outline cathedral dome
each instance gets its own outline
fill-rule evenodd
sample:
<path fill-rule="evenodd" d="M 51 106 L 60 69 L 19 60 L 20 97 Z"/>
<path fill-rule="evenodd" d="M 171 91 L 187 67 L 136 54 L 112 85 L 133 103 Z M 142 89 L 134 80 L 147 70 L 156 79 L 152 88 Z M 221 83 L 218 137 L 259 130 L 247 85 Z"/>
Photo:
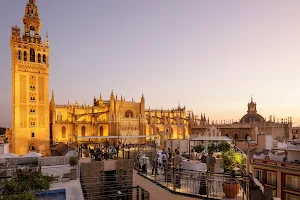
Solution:
<path fill-rule="evenodd" d="M 265 119 L 260 115 L 256 113 L 248 113 L 242 117 L 240 121 L 242 123 L 258 122 L 265 122 Z"/>
<path fill-rule="evenodd" d="M 253 102 L 253 98 L 251 96 L 251 101 L 252 102 L 248 103 L 248 109 L 247 114 L 246 114 L 241 118 L 240 123 L 244 123 L 257 122 L 265 122 L 265 120 L 261 115 L 257 113 L 256 107 L 256 103 Z"/>

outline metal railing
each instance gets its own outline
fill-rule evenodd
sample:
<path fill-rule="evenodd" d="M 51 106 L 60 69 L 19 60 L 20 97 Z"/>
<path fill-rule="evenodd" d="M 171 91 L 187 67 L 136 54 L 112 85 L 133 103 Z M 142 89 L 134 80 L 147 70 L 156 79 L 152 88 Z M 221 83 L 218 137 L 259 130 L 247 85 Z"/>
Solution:
<path fill-rule="evenodd" d="M 84 198 L 86 200 L 106 200 L 115 198 L 118 199 L 131 199 L 134 195 L 135 197 L 139 196 L 138 200 L 146 200 L 148 196 L 149 198 L 149 194 L 142 189 L 138 187 L 132 187 L 133 176 L 130 174 L 119 177 L 117 172 L 113 171 L 105 172 L 104 171 L 94 176 L 85 176 L 82 172 L 80 175 L 80 181 Z"/>
<path fill-rule="evenodd" d="M 231 191 L 237 193 L 237 199 L 243 200 L 247 200 L 250 198 L 249 189 L 249 185 L 250 177 L 246 177 L 238 176 L 234 178 L 224 174 L 211 174 L 206 172 L 185 170 L 168 166 L 159 166 L 157 169 L 157 173 L 155 173 L 155 168 L 149 168 L 145 170 L 145 167 L 141 172 L 138 168 L 140 175 L 148 179 L 158 185 L 172 192 L 185 195 L 196 196 L 205 198 L 220 199 L 227 199 L 223 191 L 223 184 L 228 183 L 238 183 L 239 186 L 235 187 L 237 191 Z"/>

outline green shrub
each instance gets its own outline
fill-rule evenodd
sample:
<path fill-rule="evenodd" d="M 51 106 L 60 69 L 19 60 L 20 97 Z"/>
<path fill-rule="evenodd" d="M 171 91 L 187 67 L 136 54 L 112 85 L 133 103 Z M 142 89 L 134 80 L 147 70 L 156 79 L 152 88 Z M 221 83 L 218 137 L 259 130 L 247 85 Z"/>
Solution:
<path fill-rule="evenodd" d="M 56 177 L 44 175 L 40 172 L 32 172 L 28 174 L 22 174 L 15 178 L 13 178 L 8 181 L 1 183 L 2 192 L 1 197 L 0 199 L 15 200 L 29 200 L 34 199 L 35 193 L 39 192 L 48 191 L 50 188 L 51 183 L 55 181 Z"/>
<path fill-rule="evenodd" d="M 227 142 L 224 141 L 222 142 L 218 145 L 218 151 L 221 152 L 228 152 L 231 148 L 230 144 Z"/>
<path fill-rule="evenodd" d="M 70 157 L 69 159 L 69 163 L 74 169 L 74 166 L 78 164 L 78 160 L 77 156 L 72 156 L 74 157 Z"/>
<path fill-rule="evenodd" d="M 195 146 L 192 148 L 196 151 L 195 152 L 199 153 L 203 152 L 205 148 L 204 149 L 203 145 L 199 145 L 201 144 Z"/>

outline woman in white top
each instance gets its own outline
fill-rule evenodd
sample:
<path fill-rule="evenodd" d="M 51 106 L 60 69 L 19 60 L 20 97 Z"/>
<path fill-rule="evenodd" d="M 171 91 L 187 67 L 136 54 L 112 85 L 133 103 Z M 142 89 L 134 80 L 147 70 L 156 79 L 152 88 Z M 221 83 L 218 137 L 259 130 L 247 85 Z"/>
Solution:
<path fill-rule="evenodd" d="M 196 160 L 197 156 L 197 154 L 193 148 L 190 156 L 191 161 L 192 160 Z"/>

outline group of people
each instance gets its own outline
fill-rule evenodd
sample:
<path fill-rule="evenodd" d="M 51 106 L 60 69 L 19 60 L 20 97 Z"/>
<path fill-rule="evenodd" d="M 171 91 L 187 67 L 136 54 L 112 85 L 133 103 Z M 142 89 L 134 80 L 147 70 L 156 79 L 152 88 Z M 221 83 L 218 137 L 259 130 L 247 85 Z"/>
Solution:
<path fill-rule="evenodd" d="M 181 165 L 183 158 L 180 154 L 180 153 L 176 148 L 174 152 L 173 153 L 169 147 L 168 150 L 163 149 L 160 157 L 162 164 L 161 162 L 162 172 L 165 173 L 167 166 L 181 166 Z M 157 155 L 155 156 L 152 168 L 152 174 L 154 174 L 154 170 L 156 174 L 158 174 L 158 170 L 159 164 L 158 160 L 159 158 L 159 154 L 155 154 Z"/>
<path fill-rule="evenodd" d="M 119 156 L 119 145 L 115 146 L 103 146 L 101 145 L 98 149 L 97 147 L 93 149 L 94 148 L 89 148 L 89 152 L 91 156 L 91 158 L 93 158 L 97 161 L 112 159 L 120 157 Z"/>
<path fill-rule="evenodd" d="M 202 163 L 206 163 L 208 171 L 211 173 L 214 173 L 214 171 L 216 163 L 216 159 L 213 154 L 213 152 L 209 152 L 207 156 L 205 152 L 202 152 L 202 156 L 200 157 L 194 149 L 193 149 L 190 156 L 190 160 L 197 160 L 199 159 Z"/>

